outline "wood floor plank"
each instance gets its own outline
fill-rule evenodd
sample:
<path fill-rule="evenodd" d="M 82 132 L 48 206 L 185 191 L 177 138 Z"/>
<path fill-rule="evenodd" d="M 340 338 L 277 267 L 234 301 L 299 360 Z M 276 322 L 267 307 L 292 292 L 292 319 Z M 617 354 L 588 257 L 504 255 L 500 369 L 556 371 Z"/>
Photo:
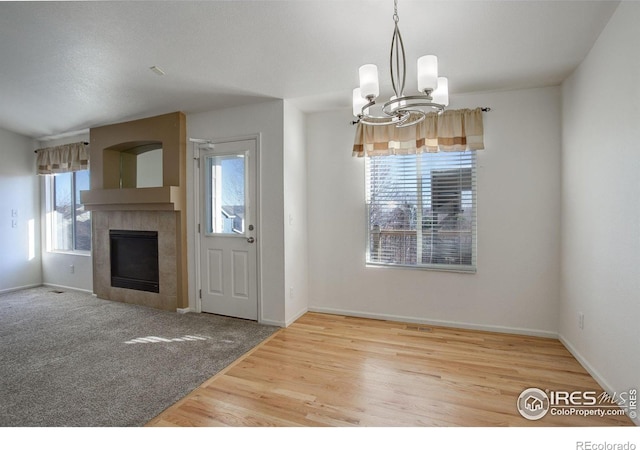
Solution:
<path fill-rule="evenodd" d="M 554 416 L 549 414 L 539 421 L 527 421 L 516 411 L 517 398 L 524 389 L 531 387 L 553 390 L 603 390 L 558 340 L 551 339 L 313 313 L 307 313 L 289 327 L 278 332 L 148 423 L 147 426 L 304 426 L 419 426 L 613 426 L 634 425 L 626 416 Z"/>

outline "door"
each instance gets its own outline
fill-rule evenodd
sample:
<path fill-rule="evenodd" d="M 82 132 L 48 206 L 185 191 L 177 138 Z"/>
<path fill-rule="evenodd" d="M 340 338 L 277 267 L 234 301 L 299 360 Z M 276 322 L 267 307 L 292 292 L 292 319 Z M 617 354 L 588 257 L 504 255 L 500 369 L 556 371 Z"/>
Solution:
<path fill-rule="evenodd" d="M 253 320 L 258 318 L 257 286 L 256 215 L 256 139 L 230 142 L 215 144 L 213 148 L 200 149 L 200 259 L 201 311 Z"/>

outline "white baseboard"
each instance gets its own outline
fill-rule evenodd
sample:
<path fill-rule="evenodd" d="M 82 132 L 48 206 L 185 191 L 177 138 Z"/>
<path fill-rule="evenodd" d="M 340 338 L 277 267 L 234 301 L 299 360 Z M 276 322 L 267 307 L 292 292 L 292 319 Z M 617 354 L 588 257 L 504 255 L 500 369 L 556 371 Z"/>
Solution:
<path fill-rule="evenodd" d="M 0 289 L 0 294 L 1 294 L 18 291 L 20 290 L 33 288 L 42 286 L 43 285 L 39 283 L 37 284 L 33 284 L 8 288 L 1 290 Z"/>
<path fill-rule="evenodd" d="M 186 308 L 178 308 L 177 307 L 176 312 L 180 314 L 184 314 L 187 313 L 192 312 L 192 309 L 188 307 Z"/>
<path fill-rule="evenodd" d="M 275 320 L 263 318 L 257 321 L 260 323 L 266 325 L 275 326 L 279 327 L 284 328 L 286 327 L 286 323 L 282 321 Z"/>
<path fill-rule="evenodd" d="M 286 320 L 285 325 L 287 327 L 294 323 L 297 320 L 306 313 L 308 312 L 308 309 L 306 307 L 302 309 L 290 319 Z"/>
<path fill-rule="evenodd" d="M 265 318 L 259 319 L 259 323 L 267 325 L 275 326 L 283 328 L 287 328 L 289 326 L 293 323 L 308 311 L 307 308 L 303 308 L 291 318 L 285 321 L 275 320 Z"/>
<path fill-rule="evenodd" d="M 374 319 L 423 324 L 428 325 L 484 331 L 523 335 L 558 339 L 558 333 L 550 331 L 522 328 L 518 328 L 460 322 L 436 320 L 425 318 L 410 317 L 397 315 L 381 314 L 321 307 L 309 307 L 309 311 L 323 313 L 350 316 Z"/>
<path fill-rule="evenodd" d="M 595 380 L 611 397 L 616 391 L 606 380 L 599 371 L 595 369 L 583 355 L 574 347 L 572 343 L 561 334 L 557 337 L 560 341 L 576 359 Z M 636 417 L 635 419 L 629 418 L 638 426 L 640 426 L 640 418 Z M 640 388 L 640 386 L 634 386 L 634 388 Z"/>

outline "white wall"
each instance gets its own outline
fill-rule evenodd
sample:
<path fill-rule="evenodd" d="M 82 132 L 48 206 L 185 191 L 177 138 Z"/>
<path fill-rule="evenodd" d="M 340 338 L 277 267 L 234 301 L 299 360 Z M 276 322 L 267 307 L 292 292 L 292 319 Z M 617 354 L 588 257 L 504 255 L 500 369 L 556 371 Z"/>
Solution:
<path fill-rule="evenodd" d="M 467 95 L 453 98 L 449 109 L 490 105 L 492 111 L 484 114 L 486 150 L 478 152 L 478 269 L 476 274 L 438 272 L 421 270 L 365 267 L 365 247 L 364 160 L 351 157 L 354 133 L 349 111 L 313 114 L 307 117 L 308 163 L 309 276 L 310 292 L 309 309 L 313 310 L 412 321 L 556 336 L 559 295 L 560 176 L 560 91 L 558 87 Z"/>
<path fill-rule="evenodd" d="M 212 140 L 260 134 L 259 163 L 260 193 L 260 225 L 257 242 L 259 249 L 261 268 L 260 278 L 261 290 L 260 294 L 261 306 L 259 320 L 264 323 L 279 325 L 285 325 L 284 216 L 283 171 L 283 100 L 276 100 L 259 104 L 187 115 L 187 134 L 189 138 L 208 139 Z M 192 163 L 187 163 L 187 223 L 189 287 L 189 307 L 194 309 L 196 288 L 195 277 L 195 239 L 193 182 L 194 178 Z M 193 144 L 187 144 L 187 161 L 193 162 Z"/>
<path fill-rule="evenodd" d="M 285 321 L 288 326 L 308 310 L 308 254 L 307 211 L 307 157 L 305 137 L 305 116 L 296 108 L 285 100 L 284 105 L 284 146 L 283 150 L 284 166 L 284 223 L 285 245 Z"/>
<path fill-rule="evenodd" d="M 620 392 L 640 387 L 640 359 L 638 355 L 640 308 L 640 61 L 637 55 L 640 44 L 640 2 L 622 2 L 585 60 L 562 87 L 563 154 L 562 175 L 562 281 L 559 331 L 563 341 L 607 390 Z M 584 329 L 578 327 L 578 312 L 584 313 Z"/>
<path fill-rule="evenodd" d="M 0 292 L 12 290 L 28 286 L 40 285 L 42 281 L 40 238 L 40 217 L 38 180 L 35 163 L 35 142 L 29 138 L 0 128 L 0 288 Z M 11 215 L 15 209 L 16 216 Z M 15 229 L 12 225 L 15 220 Z"/>
<path fill-rule="evenodd" d="M 85 291 L 89 292 L 93 292 L 93 282 L 92 259 L 90 254 L 78 254 L 55 252 L 50 252 L 46 250 L 46 236 L 45 224 L 43 220 L 41 228 L 39 231 L 42 242 L 42 282 L 48 285 Z M 82 134 L 53 140 L 39 142 L 39 147 L 49 147 L 83 141 L 89 143 L 89 133 Z M 43 218 L 45 213 L 45 177 L 37 177 L 39 182 L 40 196 L 42 200 L 39 209 Z M 70 270 L 73 265 L 73 272 Z"/>
<path fill-rule="evenodd" d="M 138 154 L 136 167 L 137 171 L 136 176 L 136 187 L 140 188 L 147 187 L 154 187 L 163 186 L 162 148 Z"/>

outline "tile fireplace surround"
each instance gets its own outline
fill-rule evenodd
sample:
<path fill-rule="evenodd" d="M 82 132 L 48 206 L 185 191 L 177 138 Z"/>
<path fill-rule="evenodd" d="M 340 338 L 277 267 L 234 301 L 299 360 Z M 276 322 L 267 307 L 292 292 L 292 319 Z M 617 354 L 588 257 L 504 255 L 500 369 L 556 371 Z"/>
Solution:
<path fill-rule="evenodd" d="M 92 225 L 93 291 L 99 298 L 147 306 L 165 310 L 174 310 L 188 307 L 187 280 L 186 237 L 184 232 L 186 224 L 186 186 L 186 126 L 184 113 L 177 112 L 160 116 L 90 129 L 91 146 L 90 150 L 91 190 L 81 192 L 81 199 L 87 209 L 92 211 Z M 111 286 L 110 239 L 109 230 L 158 231 L 159 293 Z M 120 153 L 158 142 L 162 149 L 162 186 L 139 188 L 120 188 L 121 180 Z"/>
<path fill-rule="evenodd" d="M 177 290 L 178 282 L 175 268 L 176 260 L 176 229 L 177 213 L 170 211 L 96 211 L 92 213 L 94 240 L 94 292 L 98 297 L 123 302 L 136 304 L 168 310 L 175 310 L 177 303 Z M 111 287 L 110 248 L 109 230 L 158 231 L 159 293 L 115 287 Z"/>

